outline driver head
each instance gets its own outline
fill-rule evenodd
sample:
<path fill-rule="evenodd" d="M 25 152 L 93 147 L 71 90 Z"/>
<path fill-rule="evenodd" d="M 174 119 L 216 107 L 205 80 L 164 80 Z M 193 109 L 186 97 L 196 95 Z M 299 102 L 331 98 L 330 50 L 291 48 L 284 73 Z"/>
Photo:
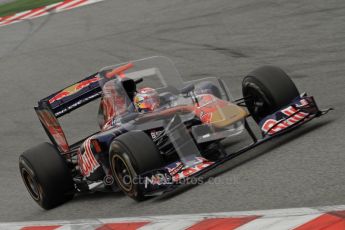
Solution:
<path fill-rule="evenodd" d="M 136 107 L 139 112 L 150 112 L 154 110 L 159 107 L 160 99 L 159 101 L 159 96 L 156 90 L 152 88 L 147 87 L 139 89 L 134 98 L 134 103 Z"/>

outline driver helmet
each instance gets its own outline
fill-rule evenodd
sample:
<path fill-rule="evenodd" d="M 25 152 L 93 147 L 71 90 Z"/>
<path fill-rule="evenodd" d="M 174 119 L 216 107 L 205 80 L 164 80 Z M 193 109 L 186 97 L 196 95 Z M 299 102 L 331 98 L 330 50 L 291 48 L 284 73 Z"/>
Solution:
<path fill-rule="evenodd" d="M 154 110 L 158 107 L 159 107 L 160 99 L 159 101 L 159 96 L 156 90 L 152 88 L 146 87 L 144 88 L 139 89 L 134 98 L 134 103 L 136 107 L 139 112 L 150 112 Z"/>

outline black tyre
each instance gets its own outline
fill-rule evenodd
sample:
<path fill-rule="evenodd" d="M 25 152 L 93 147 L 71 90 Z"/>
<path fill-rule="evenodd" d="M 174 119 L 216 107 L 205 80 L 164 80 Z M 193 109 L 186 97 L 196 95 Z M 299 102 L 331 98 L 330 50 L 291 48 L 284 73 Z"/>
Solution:
<path fill-rule="evenodd" d="M 73 179 L 69 168 L 65 160 L 54 146 L 49 143 L 42 143 L 24 152 L 19 158 L 19 167 L 22 178 L 25 185 L 32 198 L 43 208 L 48 210 L 66 202 L 73 198 L 75 190 Z"/>
<path fill-rule="evenodd" d="M 159 168 L 163 166 L 163 159 L 157 148 L 150 137 L 145 133 L 141 131 L 130 131 L 116 138 L 111 144 L 109 157 L 111 170 L 115 180 L 124 193 L 135 200 L 140 201 L 145 199 L 143 192 L 137 181 L 135 180 L 139 174 L 155 169 Z"/>
<path fill-rule="evenodd" d="M 198 94 L 211 94 L 218 98 L 222 99 L 222 95 L 220 89 L 213 83 L 209 81 L 205 81 L 197 84 L 196 83 L 195 92 L 198 96 Z"/>
<path fill-rule="evenodd" d="M 292 102 L 292 100 L 299 96 L 299 93 L 295 85 L 291 79 L 283 70 L 278 67 L 270 66 L 263 66 L 253 71 L 244 78 L 242 85 L 243 96 L 245 99 L 246 105 L 248 109 L 255 121 L 259 122 L 263 118 L 268 115 L 276 111 Z"/>

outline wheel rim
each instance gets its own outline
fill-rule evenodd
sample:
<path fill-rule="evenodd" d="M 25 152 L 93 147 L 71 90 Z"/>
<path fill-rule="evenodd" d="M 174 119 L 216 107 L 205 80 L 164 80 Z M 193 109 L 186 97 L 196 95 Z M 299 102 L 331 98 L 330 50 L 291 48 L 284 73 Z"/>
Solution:
<path fill-rule="evenodd" d="M 113 170 L 116 178 L 119 184 L 123 190 L 127 191 L 127 192 L 132 190 L 133 184 L 132 175 L 126 162 L 123 158 L 118 155 L 114 155 L 112 158 L 112 160 Z"/>
<path fill-rule="evenodd" d="M 266 102 L 261 94 L 254 89 L 249 89 L 247 95 L 248 93 L 249 98 L 247 101 L 248 108 L 250 111 L 250 112 L 254 114 L 258 120 L 262 119 L 265 115 L 267 111 L 268 109 L 269 111 L 269 106 Z"/>
<path fill-rule="evenodd" d="M 37 201 L 40 200 L 40 196 L 41 197 L 39 185 L 35 178 L 26 170 L 28 169 L 22 168 L 22 175 L 24 182 L 24 183 L 33 199 Z"/>

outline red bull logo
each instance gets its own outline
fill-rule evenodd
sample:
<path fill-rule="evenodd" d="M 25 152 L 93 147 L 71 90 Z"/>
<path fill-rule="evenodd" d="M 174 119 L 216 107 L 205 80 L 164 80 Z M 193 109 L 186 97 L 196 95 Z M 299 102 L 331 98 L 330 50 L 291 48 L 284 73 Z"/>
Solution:
<path fill-rule="evenodd" d="M 85 88 L 91 84 L 99 81 L 100 79 L 100 77 L 96 76 L 96 77 L 83 81 L 66 88 L 58 93 L 53 97 L 49 100 L 50 105 L 51 104 L 68 96 L 72 95 Z"/>

